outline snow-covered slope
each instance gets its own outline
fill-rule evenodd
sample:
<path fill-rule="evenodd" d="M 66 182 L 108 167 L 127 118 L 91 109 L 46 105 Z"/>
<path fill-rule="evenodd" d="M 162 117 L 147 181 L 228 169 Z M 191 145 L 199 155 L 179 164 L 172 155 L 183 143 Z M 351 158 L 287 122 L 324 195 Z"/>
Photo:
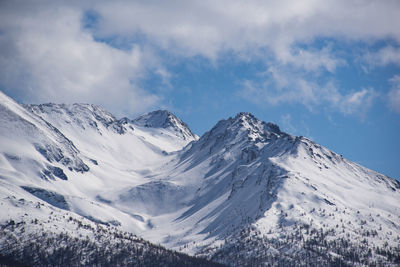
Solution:
<path fill-rule="evenodd" d="M 55 203 L 47 203 L 29 194 L 25 190 L 0 181 L 0 207 L 2 218 L 0 224 L 0 266 L 127 266 L 148 267 L 157 266 L 225 266 L 216 263 L 168 250 L 163 247 L 149 243 L 141 238 L 114 226 L 94 222 L 67 210 L 60 209 Z M 8 219 L 4 221 L 5 215 Z"/>
<path fill-rule="evenodd" d="M 3 170 L 18 177 L 18 179 L 25 182 L 32 181 L 32 177 L 40 177 L 42 180 L 67 179 L 62 169 L 67 169 L 72 172 L 86 172 L 90 169 L 84 162 L 79 151 L 73 143 L 53 125 L 29 112 L 4 94 L 0 93 L 0 140 L 1 146 L 0 165 Z"/>
<path fill-rule="evenodd" d="M 133 119 L 118 119 L 100 107 L 86 104 L 61 105 L 55 104 L 31 105 L 21 106 L 0 92 L 1 147 L 0 151 L 1 205 L 7 208 L 0 219 L 3 224 L 10 219 L 19 220 L 24 216 L 34 219 L 48 216 L 40 210 L 25 209 L 27 215 L 13 211 L 10 195 L 49 207 L 62 217 L 63 212 L 85 217 L 93 222 L 135 234 L 151 241 L 179 251 L 200 255 L 231 265 L 242 265 L 256 266 L 266 262 L 284 265 L 311 264 L 316 261 L 326 264 L 389 264 L 400 260 L 393 255 L 400 251 L 400 182 L 353 163 L 304 137 L 292 136 L 281 131 L 277 125 L 260 121 L 249 113 L 240 113 L 233 118 L 222 120 L 200 138 L 191 132 L 187 125 L 168 111 L 155 111 Z"/>

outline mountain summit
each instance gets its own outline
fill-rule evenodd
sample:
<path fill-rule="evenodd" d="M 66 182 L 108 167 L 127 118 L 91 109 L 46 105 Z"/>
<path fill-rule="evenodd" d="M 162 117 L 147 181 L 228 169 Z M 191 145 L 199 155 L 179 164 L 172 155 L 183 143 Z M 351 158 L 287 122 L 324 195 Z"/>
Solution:
<path fill-rule="evenodd" d="M 266 141 L 288 136 L 288 134 L 281 132 L 278 126 L 272 123 L 266 123 L 257 119 L 250 113 L 240 112 L 233 118 L 219 121 L 211 130 L 203 135 L 199 141 L 203 146 L 212 141 L 217 144 L 214 145 L 224 146 L 236 144 L 239 142 L 252 142 L 257 143 L 266 142 Z"/>
<path fill-rule="evenodd" d="M 142 115 L 132 121 L 135 124 L 141 126 L 155 128 L 159 128 L 170 129 L 174 131 L 174 132 L 185 140 L 197 140 L 198 136 L 192 133 L 188 126 L 182 121 L 169 111 L 165 110 L 158 110 L 156 111 L 150 112 Z"/>
<path fill-rule="evenodd" d="M 42 244 L 54 244 L 54 250 L 64 251 L 63 244 L 76 248 L 84 248 L 77 262 L 96 263 L 91 257 L 93 251 L 105 251 L 99 256 L 105 266 L 106 259 L 115 259 L 115 255 L 125 255 L 124 262 L 130 261 L 122 247 L 127 246 L 144 257 L 141 248 L 146 247 L 153 256 L 164 252 L 140 241 L 135 235 L 173 250 L 199 256 L 231 266 L 256 266 L 269 265 L 286 266 L 318 264 L 332 266 L 363 265 L 400 265 L 400 185 L 398 181 L 352 162 L 338 154 L 304 137 L 290 135 L 281 131 L 277 125 L 259 120 L 251 114 L 243 112 L 218 122 L 212 129 L 199 138 L 193 134 L 185 123 L 168 111 L 154 111 L 133 119 L 118 119 L 102 108 L 87 104 L 60 104 L 20 105 L 0 92 L 0 209 L 0 255 L 19 261 L 36 258 L 32 251 L 48 251 Z M 32 244 L 32 237 L 40 238 L 41 242 Z M 31 265 L 39 262 L 23 262 Z"/>

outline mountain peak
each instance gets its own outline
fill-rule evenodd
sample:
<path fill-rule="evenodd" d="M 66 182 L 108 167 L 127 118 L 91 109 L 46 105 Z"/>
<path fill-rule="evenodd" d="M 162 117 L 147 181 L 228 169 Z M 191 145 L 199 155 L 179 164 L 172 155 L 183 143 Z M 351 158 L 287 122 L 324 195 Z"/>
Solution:
<path fill-rule="evenodd" d="M 159 128 L 167 128 L 179 121 L 180 121 L 177 117 L 170 112 L 166 110 L 157 110 L 142 115 L 132 121 L 137 125 L 146 127 Z"/>
<path fill-rule="evenodd" d="M 191 139 L 195 140 L 198 139 L 197 135 L 193 134 L 189 128 L 186 123 L 185 123 L 173 114 L 167 110 L 157 110 L 142 115 L 131 121 L 136 125 L 144 127 L 153 128 L 161 128 L 175 131 L 185 139 Z"/>
<path fill-rule="evenodd" d="M 234 137 L 235 139 L 241 136 L 249 140 L 264 141 L 275 137 L 286 136 L 287 134 L 281 131 L 278 125 L 268 122 L 261 121 L 252 114 L 248 112 L 239 112 L 234 118 L 230 117 L 230 118 L 226 120 L 222 120 L 215 125 L 211 132 L 223 132 L 227 131 L 231 133 L 230 136 Z"/>
<path fill-rule="evenodd" d="M 280 139 L 286 139 L 289 135 L 281 131 L 278 126 L 272 123 L 267 123 L 256 118 L 255 116 L 248 112 L 240 112 L 235 117 L 221 120 L 209 131 L 204 134 L 188 151 L 185 155 L 187 156 L 198 151 L 202 151 L 205 153 L 224 153 L 229 150 L 230 151 L 240 151 L 248 149 L 254 149 L 258 150 L 268 144 Z"/>
<path fill-rule="evenodd" d="M 249 129 L 253 131 L 263 133 L 268 132 L 273 133 L 279 135 L 285 134 L 280 130 L 279 126 L 273 123 L 269 122 L 268 123 L 260 120 L 254 116 L 254 115 L 249 112 L 239 112 L 232 120 L 233 124 L 237 123 L 242 127 Z"/>
<path fill-rule="evenodd" d="M 248 112 L 239 112 L 235 117 L 235 119 L 250 118 L 255 118 L 255 117 L 252 113 Z"/>

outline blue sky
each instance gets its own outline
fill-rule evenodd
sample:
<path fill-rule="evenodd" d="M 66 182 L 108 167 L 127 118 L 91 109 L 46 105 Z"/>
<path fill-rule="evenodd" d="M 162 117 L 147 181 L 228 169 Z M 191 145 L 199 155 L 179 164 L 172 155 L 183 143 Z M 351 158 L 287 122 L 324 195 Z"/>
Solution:
<path fill-rule="evenodd" d="M 399 1 L 256 1 L 204 1 L 86 1 L 65 3 L 52 1 L 18 2 L 14 1 L 1 1 L 0 7 L 0 89 L 20 102 L 29 103 L 57 102 L 62 103 L 85 102 L 101 105 L 118 116 L 134 117 L 144 112 L 159 109 L 169 109 L 184 120 L 199 135 L 210 129 L 218 120 L 232 116 L 241 111 L 249 111 L 262 120 L 274 122 L 291 134 L 306 136 L 351 160 L 395 178 L 400 178 L 400 142 L 398 138 L 400 127 L 400 7 Z"/>

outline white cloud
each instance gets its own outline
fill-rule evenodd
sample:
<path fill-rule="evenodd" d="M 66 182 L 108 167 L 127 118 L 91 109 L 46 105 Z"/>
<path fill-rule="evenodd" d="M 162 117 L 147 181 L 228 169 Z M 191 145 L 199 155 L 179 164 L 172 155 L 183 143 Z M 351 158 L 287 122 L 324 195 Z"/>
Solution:
<path fill-rule="evenodd" d="M 275 82 L 267 79 L 262 82 L 258 82 L 249 80 L 245 80 L 241 89 L 238 93 L 239 96 L 243 97 L 249 101 L 258 104 L 262 104 L 267 103 L 271 105 L 277 105 L 289 103 L 298 103 L 303 105 L 310 109 L 311 109 L 317 104 L 316 89 L 316 85 L 306 81 L 303 79 L 299 78 L 295 80 L 294 79 L 288 80 L 288 86 L 280 87 L 275 84 Z"/>
<path fill-rule="evenodd" d="M 298 68 L 300 68 L 309 71 L 313 71 L 315 72 L 321 69 L 325 69 L 330 72 L 334 72 L 338 66 L 344 65 L 346 63 L 344 59 L 335 58 L 331 51 L 329 47 L 325 47 L 320 50 L 309 49 L 311 50 L 297 49 L 296 53 L 291 55 L 289 62 Z"/>
<path fill-rule="evenodd" d="M 318 50 L 292 49 L 299 43 L 307 43 L 312 41 L 317 37 L 336 37 L 352 40 L 367 40 L 391 37 L 398 41 L 400 40 L 400 31 L 398 27 L 400 20 L 398 13 L 400 6 L 399 1 L 316 1 L 312 0 L 302 1 L 261 1 L 257 0 L 237 1 L 227 1 L 196 0 L 192 1 L 108 1 L 93 8 L 101 15 L 100 25 L 95 33 L 100 36 L 107 36 L 115 34 L 128 35 L 133 35 L 139 32 L 144 34 L 154 43 L 175 53 L 187 56 L 202 55 L 213 59 L 217 58 L 221 51 L 229 51 L 250 53 L 259 48 L 269 48 L 280 63 L 293 63 L 312 70 L 322 67 L 333 72 L 339 62 L 331 54 L 328 48 Z"/>
<path fill-rule="evenodd" d="M 242 59 L 250 60 L 262 56 L 271 73 L 279 90 L 272 90 L 268 84 L 260 85 L 252 81 L 247 81 L 243 95 L 260 95 L 269 102 L 278 104 L 290 101 L 304 104 L 311 109 L 324 101 L 332 104 L 342 102 L 349 106 L 367 102 L 371 94 L 370 90 L 355 92 L 350 95 L 336 93 L 328 99 L 322 95 L 324 90 L 309 78 L 302 77 L 304 73 L 312 73 L 318 76 L 321 71 L 333 72 L 346 62 L 327 44 L 314 45 L 318 38 L 331 38 L 347 41 L 373 42 L 377 40 L 390 38 L 395 42 L 400 43 L 400 17 L 398 13 L 400 2 L 396 0 L 380 1 L 376 0 L 358 1 L 333 0 L 321 1 L 310 0 L 300 1 L 223 0 L 219 1 L 203 0 L 181 1 L 130 1 L 110 1 L 0 1 L 0 85 L 12 95 L 17 95 L 26 100 L 39 102 L 46 101 L 70 102 L 79 101 L 96 102 L 116 111 L 125 106 L 132 112 L 145 109 L 160 101 L 160 97 L 140 87 L 140 80 L 151 72 L 159 76 L 167 87 L 172 74 L 162 64 L 170 57 L 186 58 L 196 56 L 202 56 L 215 62 L 223 55 L 232 53 Z M 295 81 L 285 81 L 285 76 L 280 78 L 273 71 L 284 66 L 303 71 Z M 398 60 L 398 48 L 390 47 L 378 53 L 382 64 Z M 98 17 L 91 28 L 84 28 L 82 24 L 84 15 L 89 10 Z M 97 41 L 112 38 L 128 42 L 123 50 L 111 47 L 109 43 Z M 352 114 L 354 109 L 341 106 L 340 111 Z M 162 53 L 169 55 L 163 59 Z M 288 83 L 295 88 L 289 89 Z"/>
<path fill-rule="evenodd" d="M 363 117 L 372 105 L 373 100 L 375 99 L 377 95 L 373 89 L 368 89 L 364 88 L 360 90 L 350 93 L 341 97 L 342 98 L 339 104 L 339 107 L 344 114 L 357 114 Z"/>
<path fill-rule="evenodd" d="M 322 85 L 322 86 L 314 82 L 306 80 L 302 77 L 302 72 L 298 73 L 294 73 L 287 69 L 269 68 L 269 70 L 263 73 L 262 80 L 257 82 L 246 80 L 238 94 L 251 102 L 259 104 L 266 103 L 271 105 L 290 104 L 301 104 L 310 110 L 321 109 L 327 109 L 340 112 L 346 115 L 354 115 L 363 118 L 372 105 L 374 100 L 379 95 L 372 89 L 367 89 L 363 88 L 357 91 L 353 91 L 346 93 L 342 92 L 330 81 Z"/>
<path fill-rule="evenodd" d="M 393 64 L 400 65 L 400 48 L 390 45 L 382 48 L 375 52 L 369 52 L 365 54 L 362 58 L 364 62 L 368 64 L 368 67 L 375 67 L 384 66 L 389 64 Z"/>
<path fill-rule="evenodd" d="M 7 13 L 6 18 L 1 19 L 1 26 L 0 45 L 1 49 L 0 66 L 2 70 L 0 74 L 0 84 L 9 95 L 17 96 L 24 101 L 35 102 L 86 102 L 99 104 L 119 113 L 129 113 L 142 111 L 158 101 L 158 97 L 148 93 L 137 85 L 137 81 L 145 74 L 146 70 L 143 62 L 146 56 L 139 46 L 133 46 L 127 51 L 118 50 L 104 43 L 95 41 L 90 33 L 82 29 L 81 21 L 82 13 L 80 9 L 65 7 L 58 9 L 54 7 L 50 8 L 46 6 L 34 6 L 31 10 L 19 9 L 3 10 L 0 16 Z"/>
<path fill-rule="evenodd" d="M 284 130 L 285 131 L 290 133 L 293 134 L 297 133 L 297 129 L 293 126 L 292 119 L 291 115 L 289 114 L 285 114 L 280 117 L 280 124 L 281 126 Z"/>
<path fill-rule="evenodd" d="M 388 95 L 388 103 L 390 108 L 399 113 L 400 113 L 400 75 L 396 75 L 390 79 L 390 81 L 393 85 L 393 86 L 389 92 Z"/>

